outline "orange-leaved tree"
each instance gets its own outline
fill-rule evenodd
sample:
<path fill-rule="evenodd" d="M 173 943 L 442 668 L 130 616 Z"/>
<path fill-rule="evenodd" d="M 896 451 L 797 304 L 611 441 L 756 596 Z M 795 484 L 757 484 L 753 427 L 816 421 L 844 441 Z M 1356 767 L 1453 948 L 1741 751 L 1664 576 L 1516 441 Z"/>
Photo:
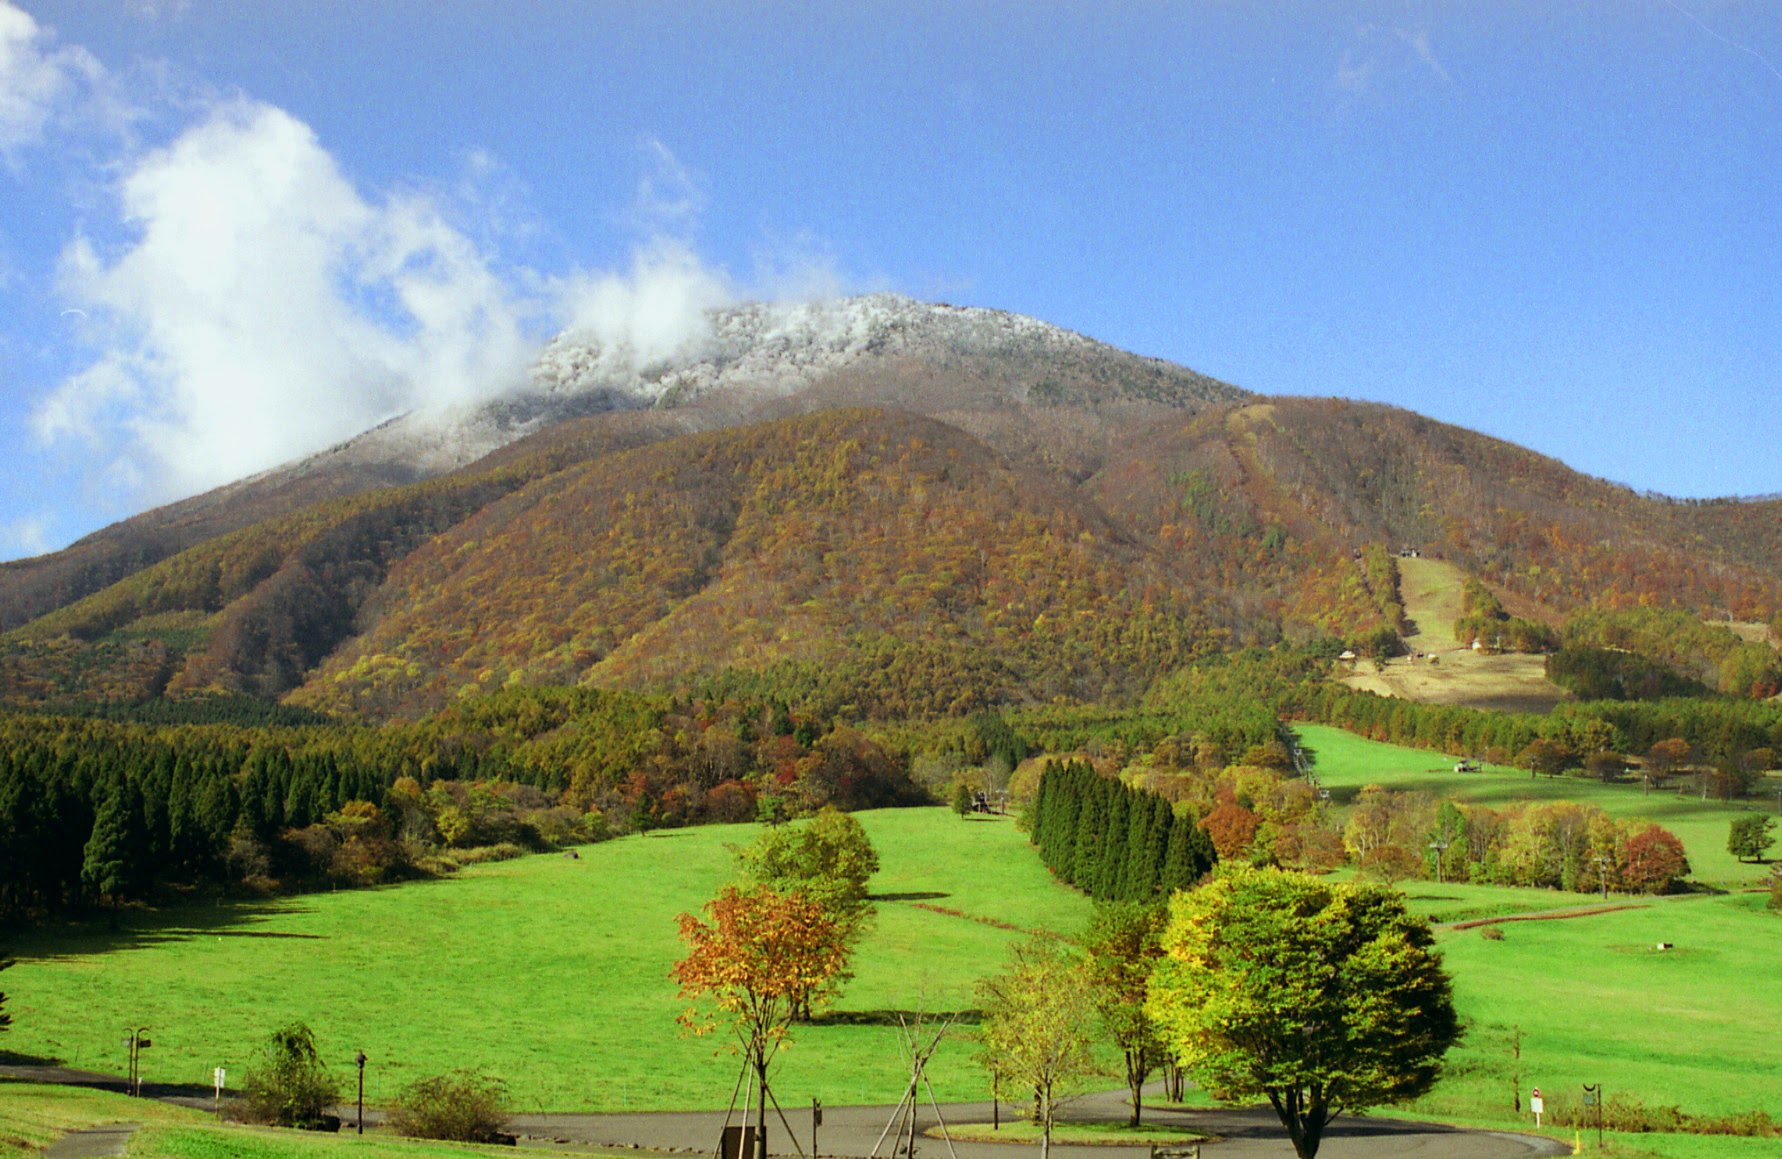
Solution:
<path fill-rule="evenodd" d="M 689 952 L 671 970 L 683 998 L 709 1003 L 704 1009 L 694 1004 L 678 1020 L 696 1034 L 708 1033 L 727 1021 L 762 1093 L 757 1140 L 765 1139 L 766 1072 L 772 1057 L 786 1039 L 793 1013 L 800 1005 L 819 1006 L 847 962 L 847 933 L 825 905 L 798 891 L 779 892 L 762 885 L 744 889 L 727 885 L 704 907 L 709 923 L 685 912 L 676 918 Z"/>

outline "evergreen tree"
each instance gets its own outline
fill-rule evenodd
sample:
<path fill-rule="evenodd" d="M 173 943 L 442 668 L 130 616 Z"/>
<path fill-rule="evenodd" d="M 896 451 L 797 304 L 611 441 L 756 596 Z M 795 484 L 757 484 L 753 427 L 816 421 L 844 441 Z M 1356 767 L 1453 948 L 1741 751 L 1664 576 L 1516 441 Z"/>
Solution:
<path fill-rule="evenodd" d="M 109 899 L 115 903 L 133 891 L 140 866 L 141 837 L 139 817 L 132 804 L 130 786 L 115 774 L 105 785 L 97 807 L 90 837 L 84 848 L 81 881 L 93 900 Z"/>
<path fill-rule="evenodd" d="M 1104 841 L 1094 881 L 1088 890 L 1091 896 L 1102 899 L 1120 898 L 1124 874 L 1132 812 L 1132 791 L 1119 782 L 1109 781 L 1107 818 L 1104 828 Z"/>

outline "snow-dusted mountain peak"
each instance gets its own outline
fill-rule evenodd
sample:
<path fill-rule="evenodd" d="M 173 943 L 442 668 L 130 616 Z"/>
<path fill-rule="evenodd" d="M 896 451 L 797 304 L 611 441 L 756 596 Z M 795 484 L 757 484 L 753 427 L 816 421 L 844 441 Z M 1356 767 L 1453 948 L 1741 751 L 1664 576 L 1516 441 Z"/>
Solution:
<path fill-rule="evenodd" d="M 1049 352 L 1084 351 L 1101 345 L 1085 337 L 1029 317 L 989 309 L 926 303 L 897 294 L 878 293 L 816 302 L 743 304 L 708 312 L 670 356 L 645 362 L 624 338 L 603 340 L 590 332 L 566 331 L 547 346 L 533 370 L 534 385 L 545 394 L 563 396 L 598 390 L 629 392 L 650 403 L 674 405 L 732 386 L 760 393 L 788 394 L 870 357 L 1016 353 L 1029 358 Z"/>

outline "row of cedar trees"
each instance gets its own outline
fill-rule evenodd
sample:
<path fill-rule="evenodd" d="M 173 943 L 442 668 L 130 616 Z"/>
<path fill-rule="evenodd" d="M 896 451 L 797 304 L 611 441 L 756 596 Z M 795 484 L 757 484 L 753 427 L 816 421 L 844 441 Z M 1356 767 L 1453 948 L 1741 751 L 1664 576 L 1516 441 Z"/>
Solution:
<path fill-rule="evenodd" d="M 1042 774 L 1029 813 L 1029 833 L 1044 862 L 1055 876 L 1099 900 L 1144 900 L 1190 887 L 1212 869 L 1219 857 L 1209 837 L 1192 815 L 1177 816 L 1168 800 L 1154 793 L 1135 789 L 1096 773 L 1087 763 L 1074 761 L 1049 764 Z"/>

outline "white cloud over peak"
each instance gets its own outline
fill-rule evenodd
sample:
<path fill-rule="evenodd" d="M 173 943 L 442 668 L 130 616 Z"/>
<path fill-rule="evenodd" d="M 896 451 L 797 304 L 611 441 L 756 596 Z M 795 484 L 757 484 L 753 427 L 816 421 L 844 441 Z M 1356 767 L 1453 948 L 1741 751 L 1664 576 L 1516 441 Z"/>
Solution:
<path fill-rule="evenodd" d="M 122 478 L 139 477 L 157 500 L 235 479 L 321 447 L 422 403 L 465 401 L 509 387 L 521 378 L 533 347 L 522 326 L 524 310 L 485 257 L 422 196 L 368 200 L 348 181 L 308 127 L 280 109 L 243 100 L 220 105 L 168 145 L 139 158 L 117 185 L 119 213 L 129 240 L 112 250 L 81 236 L 64 248 L 61 277 L 67 298 L 93 315 L 108 343 L 98 360 L 63 382 L 36 408 L 35 429 L 47 441 L 76 435 L 113 456 L 112 470 Z"/>

